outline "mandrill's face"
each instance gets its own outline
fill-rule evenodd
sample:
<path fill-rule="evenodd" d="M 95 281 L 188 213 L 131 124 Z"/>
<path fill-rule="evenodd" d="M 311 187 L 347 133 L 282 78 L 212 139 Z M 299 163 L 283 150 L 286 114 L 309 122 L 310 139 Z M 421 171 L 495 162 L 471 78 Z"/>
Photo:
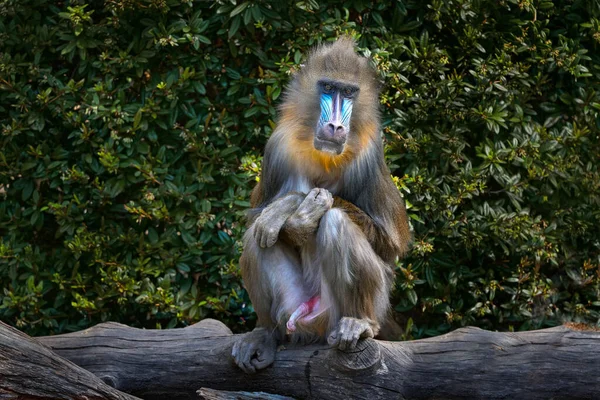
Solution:
<path fill-rule="evenodd" d="M 359 87 L 355 84 L 327 79 L 322 79 L 317 82 L 317 91 L 319 95 L 320 109 L 320 116 L 316 128 L 316 133 L 314 136 L 314 146 L 317 150 L 334 155 L 338 155 L 343 152 L 350 132 L 350 124 L 353 106 L 355 100 L 359 93 Z"/>

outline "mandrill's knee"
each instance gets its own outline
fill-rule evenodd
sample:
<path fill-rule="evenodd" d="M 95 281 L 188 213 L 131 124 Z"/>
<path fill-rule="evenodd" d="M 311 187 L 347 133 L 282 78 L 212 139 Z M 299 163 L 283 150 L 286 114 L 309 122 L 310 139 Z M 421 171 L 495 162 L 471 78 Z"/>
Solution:
<path fill-rule="evenodd" d="M 332 208 L 322 217 L 317 234 L 317 243 L 323 251 L 334 251 L 338 253 L 345 253 L 352 252 L 356 248 L 366 247 L 371 248 L 364 234 L 361 230 L 350 218 L 342 208 Z"/>
<path fill-rule="evenodd" d="M 334 286 L 341 285 L 344 287 L 353 281 L 351 260 L 352 258 L 352 249 L 360 233 L 353 225 L 344 211 L 338 208 L 333 208 L 322 217 L 317 234 L 317 253 L 322 265 L 324 277 Z"/>
<path fill-rule="evenodd" d="M 319 242 L 332 241 L 343 239 L 340 236 L 348 221 L 348 217 L 342 209 L 336 208 L 332 208 L 324 214 L 320 222 L 317 234 L 317 238 Z"/>

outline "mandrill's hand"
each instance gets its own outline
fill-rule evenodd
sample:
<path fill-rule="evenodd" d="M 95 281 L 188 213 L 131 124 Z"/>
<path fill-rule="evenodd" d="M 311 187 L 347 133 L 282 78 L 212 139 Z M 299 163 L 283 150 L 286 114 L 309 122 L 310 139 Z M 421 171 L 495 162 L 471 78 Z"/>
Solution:
<path fill-rule="evenodd" d="M 270 365 L 274 362 L 275 358 L 277 342 L 274 336 L 265 328 L 256 328 L 251 332 L 244 335 L 235 343 L 232 349 L 232 356 L 236 364 L 246 373 L 253 373 L 257 370 L 263 369 Z"/>
<path fill-rule="evenodd" d="M 320 188 L 313 188 L 308 194 L 300 205 L 297 210 L 290 218 L 289 222 L 297 225 L 316 229 L 321 218 L 333 205 L 333 198 L 331 194 L 328 190 Z"/>
<path fill-rule="evenodd" d="M 271 247 L 277 242 L 280 232 L 286 221 L 298 208 L 304 198 L 304 194 L 293 192 L 273 202 L 262 211 L 253 224 L 254 232 L 254 237 L 259 246 L 263 248 Z"/>
<path fill-rule="evenodd" d="M 300 246 L 306 242 L 307 238 L 315 233 L 319 225 L 320 220 L 325 213 L 330 210 L 333 204 L 333 198 L 331 194 L 328 190 L 320 188 L 314 188 L 306 196 L 296 211 L 288 218 L 284 228 L 284 237 L 286 241 L 296 246 Z"/>

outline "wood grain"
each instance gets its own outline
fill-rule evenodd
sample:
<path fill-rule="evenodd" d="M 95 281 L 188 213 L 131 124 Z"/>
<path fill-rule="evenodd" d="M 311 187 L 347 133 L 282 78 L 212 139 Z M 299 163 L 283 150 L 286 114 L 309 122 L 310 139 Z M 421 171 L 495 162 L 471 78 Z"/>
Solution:
<path fill-rule="evenodd" d="M 77 333 L 37 338 L 60 356 L 91 372 L 119 390 L 147 399 L 198 399 L 198 389 L 221 391 L 262 392 L 301 399 L 595 399 L 600 391 L 600 332 L 562 326 L 543 330 L 514 333 L 490 332 L 475 328 L 463 328 L 439 337 L 407 342 L 361 341 L 358 349 L 344 353 L 327 345 L 286 346 L 279 351 L 274 365 L 253 375 L 245 375 L 230 360 L 231 347 L 238 336 L 218 321 L 205 320 L 191 327 L 168 330 L 141 330 L 114 323 L 106 323 Z M 19 345 L 14 343 L 1 346 L 3 365 L 7 364 L 5 350 Z M 40 364 L 61 362 L 48 355 Z M 28 371 L 25 376 L 37 376 L 38 372 Z M 34 360 L 38 356 L 28 355 L 25 359 Z M 9 369 L 17 367 L 13 359 Z M 17 369 L 16 374 L 25 373 L 23 369 Z M 4 365 L 0 374 L 8 372 Z M 14 350 L 7 358 L 16 356 Z M 29 346 L 21 351 L 30 351 Z"/>
<path fill-rule="evenodd" d="M 5 324 L 0 321 L 0 399 L 88 399 L 133 400 L 137 397 L 123 393 L 106 384 L 93 374 L 60 357 L 48 348 L 36 340 Z"/>

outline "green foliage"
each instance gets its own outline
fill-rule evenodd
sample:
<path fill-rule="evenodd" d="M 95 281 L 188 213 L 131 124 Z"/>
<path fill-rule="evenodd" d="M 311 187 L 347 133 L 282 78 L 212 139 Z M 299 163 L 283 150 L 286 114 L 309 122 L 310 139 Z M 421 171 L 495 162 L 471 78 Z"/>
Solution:
<path fill-rule="evenodd" d="M 242 331 L 252 325 L 254 317 L 238 272 L 244 211 L 259 168 L 261 151 L 273 127 L 282 89 L 311 46 L 349 32 L 356 37 L 363 52 L 374 59 L 384 83 L 381 99 L 388 162 L 408 205 L 416 239 L 411 255 L 398 266 L 394 308 L 409 318 L 405 338 L 433 335 L 467 324 L 493 329 L 529 329 L 573 320 L 598 323 L 600 279 L 600 2 L 579 0 L 547 1 L 514 0 L 392 1 L 281 1 L 107 0 L 102 2 L 29 0 L 0 0 L 0 247 L 1 319 L 37 335 L 80 329 L 108 319 L 150 328 L 180 326 L 211 315 Z"/>

